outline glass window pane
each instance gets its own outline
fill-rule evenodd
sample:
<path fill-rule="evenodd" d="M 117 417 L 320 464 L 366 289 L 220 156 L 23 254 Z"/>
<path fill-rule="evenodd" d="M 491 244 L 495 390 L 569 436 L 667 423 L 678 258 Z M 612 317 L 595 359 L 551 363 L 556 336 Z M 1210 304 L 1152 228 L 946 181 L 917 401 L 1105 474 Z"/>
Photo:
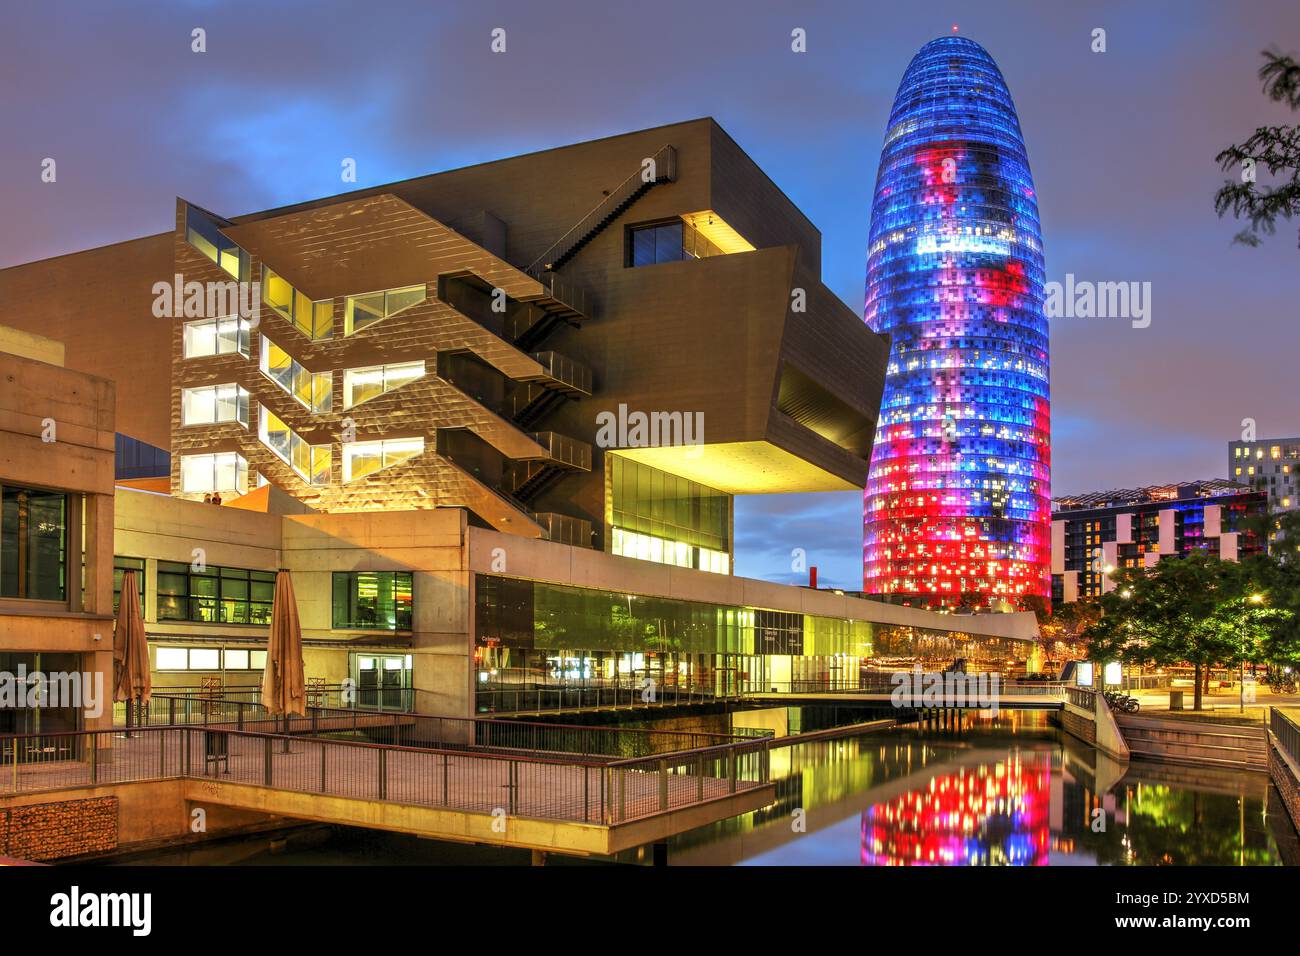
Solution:
<path fill-rule="evenodd" d="M 183 670 L 188 669 L 188 650 L 184 648 L 170 647 L 160 647 L 156 648 L 156 669 L 161 670 Z"/>
<path fill-rule="evenodd" d="M 200 648 L 190 648 L 189 653 L 189 669 L 194 670 L 216 670 L 220 668 L 218 649 Z"/>
<path fill-rule="evenodd" d="M 226 491 L 235 490 L 238 485 L 238 471 L 235 453 L 225 453 L 214 456 L 215 491 Z"/>
<path fill-rule="evenodd" d="M 185 358 L 191 358 L 211 356 L 216 354 L 217 346 L 217 324 L 211 320 L 185 323 L 183 330 L 183 353 Z"/>
<path fill-rule="evenodd" d="M 683 226 L 682 222 L 678 222 L 657 227 L 655 231 L 655 262 L 660 263 L 674 261 L 678 261 L 684 258 L 683 239 Z"/>
<path fill-rule="evenodd" d="M 217 353 L 222 354 L 231 354 L 240 350 L 240 329 L 245 324 L 237 316 L 222 317 L 216 322 L 217 334 Z"/>
<path fill-rule="evenodd" d="M 395 364 L 385 367 L 384 376 L 384 390 L 392 390 L 408 383 L 423 376 L 425 370 L 424 361 Z"/>
<path fill-rule="evenodd" d="M 214 470 L 213 455 L 198 455 L 196 456 L 181 456 L 181 484 L 183 493 L 195 493 L 206 492 L 214 490 Z"/>
<path fill-rule="evenodd" d="M 352 369 L 345 371 L 344 400 L 345 408 L 354 406 L 382 394 L 384 387 L 384 368 L 380 366 L 366 368 Z"/>
<path fill-rule="evenodd" d="M 294 291 L 287 281 L 269 269 L 264 267 L 263 272 L 262 286 L 263 298 L 265 302 L 287 317 L 290 317 Z"/>
<path fill-rule="evenodd" d="M 333 312 L 333 300 L 323 300 L 313 303 L 313 338 L 320 339 L 332 336 Z"/>
<path fill-rule="evenodd" d="M 402 310 L 410 307 L 424 300 L 426 296 L 426 290 L 424 284 L 388 291 L 385 306 L 385 314 L 390 316 Z"/>
<path fill-rule="evenodd" d="M 359 479 L 378 470 L 382 467 L 382 450 L 381 443 L 375 442 L 344 444 L 344 481 Z"/>
<path fill-rule="evenodd" d="M 367 295 L 351 297 L 347 300 L 346 311 L 347 330 L 349 333 L 358 331 L 383 318 L 384 314 L 384 292 Z"/>
<path fill-rule="evenodd" d="M 182 395 L 182 425 L 211 424 L 215 419 L 215 394 L 212 388 L 195 388 L 193 389 L 184 389 Z"/>
<path fill-rule="evenodd" d="M 218 386 L 214 389 L 215 397 L 214 421 L 223 422 L 235 422 L 238 418 L 238 387 L 231 384 Z"/>
<path fill-rule="evenodd" d="M 654 228 L 641 228 L 633 231 L 632 242 L 632 266 L 645 266 L 654 264 L 655 244 Z"/>

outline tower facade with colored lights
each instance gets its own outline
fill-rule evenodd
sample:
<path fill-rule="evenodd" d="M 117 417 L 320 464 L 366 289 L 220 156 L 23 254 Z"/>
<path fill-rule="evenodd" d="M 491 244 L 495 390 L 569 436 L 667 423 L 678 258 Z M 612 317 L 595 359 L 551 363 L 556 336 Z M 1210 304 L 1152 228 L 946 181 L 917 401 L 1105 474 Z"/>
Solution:
<path fill-rule="evenodd" d="M 1043 308 L 1044 263 L 1036 198 L 1022 134 L 1009 90 L 994 60 L 978 43 L 955 35 L 930 41 L 916 54 L 903 76 L 890 116 L 873 199 L 864 319 L 874 330 L 891 335 L 891 353 L 864 501 L 864 590 L 933 606 L 1020 604 L 1028 597 L 1050 595 L 1050 437 L 1048 327 Z"/>

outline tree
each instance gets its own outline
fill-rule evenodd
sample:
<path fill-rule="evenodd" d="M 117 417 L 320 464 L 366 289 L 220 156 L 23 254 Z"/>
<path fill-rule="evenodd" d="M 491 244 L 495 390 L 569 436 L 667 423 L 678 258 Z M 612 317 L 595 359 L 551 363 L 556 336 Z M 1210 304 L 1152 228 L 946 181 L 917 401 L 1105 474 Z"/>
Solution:
<path fill-rule="evenodd" d="M 1040 638 L 1047 656 L 1052 659 L 1078 659 L 1084 656 L 1087 630 L 1099 620 L 1101 615 L 1101 605 L 1091 601 L 1059 602 L 1049 610 L 1044 604 L 1026 608 L 1034 611 L 1038 621 Z"/>
<path fill-rule="evenodd" d="M 1180 558 L 1164 559 L 1150 569 L 1125 569 L 1111 576 L 1116 588 L 1101 598 L 1102 616 L 1088 631 L 1090 658 L 1100 661 L 1117 660 L 1127 663 L 1166 665 L 1189 663 L 1194 667 L 1194 710 L 1202 710 L 1202 676 L 1211 666 L 1235 660 L 1241 643 L 1239 634 L 1226 614 L 1226 607 L 1240 600 L 1240 576 L 1234 569 L 1236 564 L 1195 552 Z"/>
<path fill-rule="evenodd" d="M 1101 599 L 1102 617 L 1086 629 L 1091 660 L 1158 665 L 1193 664 L 1195 679 L 1193 710 L 1202 710 L 1203 677 L 1213 665 L 1243 665 L 1249 662 L 1300 666 L 1300 561 L 1287 566 L 1262 554 L 1237 563 L 1198 553 L 1163 560 L 1148 570 L 1128 569 L 1111 577 L 1116 587 Z"/>
<path fill-rule="evenodd" d="M 1240 168 L 1239 181 L 1227 180 L 1215 195 L 1215 210 L 1221 218 L 1229 211 L 1237 219 L 1247 219 L 1250 226 L 1234 236 L 1234 241 L 1253 246 L 1261 244 L 1261 234 L 1273 234 L 1278 218 L 1288 219 L 1300 212 L 1300 126 L 1295 125 L 1260 126 L 1244 143 L 1231 145 L 1215 157 L 1224 172 Z M 1300 64 L 1292 57 L 1277 52 L 1263 51 L 1264 63 L 1258 72 L 1265 95 L 1274 102 L 1286 102 L 1293 110 L 1300 109 Z M 1261 186 L 1256 182 L 1259 167 L 1264 167 L 1279 181 L 1275 187 Z"/>

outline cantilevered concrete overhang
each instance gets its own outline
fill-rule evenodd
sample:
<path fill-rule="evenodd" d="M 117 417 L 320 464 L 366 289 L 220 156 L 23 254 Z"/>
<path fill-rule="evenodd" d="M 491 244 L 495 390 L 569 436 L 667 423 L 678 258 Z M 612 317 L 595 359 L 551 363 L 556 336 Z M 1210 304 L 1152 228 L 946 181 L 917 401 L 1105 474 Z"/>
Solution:
<path fill-rule="evenodd" d="M 593 324 L 582 331 L 581 345 L 598 376 L 598 391 L 570 414 L 587 416 L 567 427 L 574 433 L 593 430 L 603 416 L 662 415 L 694 416 L 690 444 L 652 433 L 646 441 L 596 442 L 611 451 L 732 494 L 849 490 L 864 487 L 888 354 L 888 339 L 875 333 L 800 264 L 801 247 L 788 245 L 708 258 L 625 269 L 607 289 L 608 314 L 634 318 Z"/>

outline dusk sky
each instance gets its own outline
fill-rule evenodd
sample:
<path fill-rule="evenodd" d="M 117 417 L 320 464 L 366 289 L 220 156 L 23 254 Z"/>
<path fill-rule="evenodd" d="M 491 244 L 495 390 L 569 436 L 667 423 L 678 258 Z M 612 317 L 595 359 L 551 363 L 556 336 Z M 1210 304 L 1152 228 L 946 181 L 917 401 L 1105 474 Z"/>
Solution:
<path fill-rule="evenodd" d="M 228 216 L 341 192 L 340 160 L 357 159 L 357 188 L 708 114 L 714 117 L 823 232 L 823 280 L 861 313 L 871 195 L 891 101 L 909 59 L 924 42 L 958 28 L 996 58 L 1015 98 L 1037 187 L 1049 281 L 1151 282 L 1151 327 L 1136 330 L 1127 319 L 1064 318 L 1052 321 L 1053 494 L 1226 475 L 1226 446 L 1252 417 L 1262 437 L 1300 435 L 1295 367 L 1300 276 L 1296 221 L 1257 249 L 1230 244 L 1239 224 L 1215 218 L 1212 195 L 1224 179 L 1213 156 L 1262 125 L 1297 122 L 1297 114 L 1264 98 L 1256 75 L 1265 47 L 1300 54 L 1300 4 L 1293 0 L 1069 4 L 1036 2 L 626 3 L 240 2 L 20 2 L 6 4 L 0 36 L 0 95 L 5 125 L 0 157 L 0 267 L 170 230 L 176 195 Z M 861 587 L 861 495 L 838 493 L 739 499 L 736 508 L 737 573 L 794 583 L 790 549 L 803 548 L 827 585 Z M 490 31 L 507 29 L 507 53 L 490 52 Z M 206 29 L 207 53 L 191 52 L 191 30 Z M 807 53 L 790 52 L 795 27 L 807 30 Z M 56 159 L 57 183 L 41 183 L 41 162 Z M 1106 30 L 1106 53 L 1091 52 L 1093 29 Z"/>

